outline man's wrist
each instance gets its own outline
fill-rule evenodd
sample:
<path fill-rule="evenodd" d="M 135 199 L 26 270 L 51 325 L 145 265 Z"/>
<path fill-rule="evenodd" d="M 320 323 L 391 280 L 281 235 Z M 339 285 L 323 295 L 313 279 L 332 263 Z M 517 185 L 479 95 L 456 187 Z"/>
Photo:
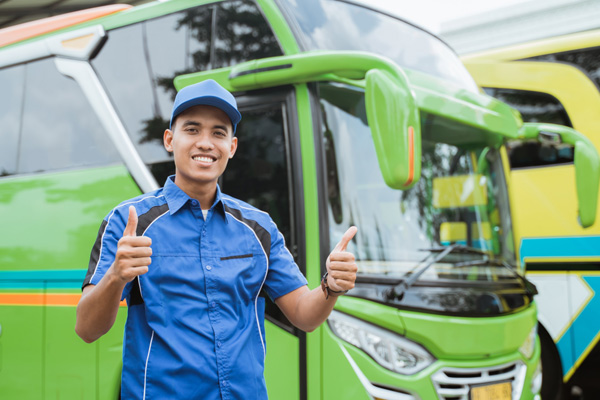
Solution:
<path fill-rule="evenodd" d="M 121 292 L 125 287 L 127 285 L 128 281 L 122 279 L 122 277 L 117 273 L 114 262 L 109 268 L 102 279 L 104 279 L 107 281 L 107 285 L 120 288 Z"/>
<path fill-rule="evenodd" d="M 330 297 L 338 297 L 348 292 L 347 290 L 337 291 L 334 290 L 329 287 L 327 283 L 328 274 L 328 270 L 323 276 L 321 282 L 321 288 L 323 291 L 326 301 Z"/>

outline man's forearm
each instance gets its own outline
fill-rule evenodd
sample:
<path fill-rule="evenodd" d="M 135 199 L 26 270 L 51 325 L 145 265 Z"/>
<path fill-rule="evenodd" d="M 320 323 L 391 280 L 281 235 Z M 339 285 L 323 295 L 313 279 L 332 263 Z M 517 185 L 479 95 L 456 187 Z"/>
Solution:
<path fill-rule="evenodd" d="M 308 332 L 312 332 L 328 318 L 335 305 L 337 297 L 329 296 L 327 300 L 320 286 L 307 292 L 302 296 L 306 296 L 306 298 L 298 303 L 298 313 L 302 319 L 303 327 L 298 327 L 301 329 Z"/>
<path fill-rule="evenodd" d="M 122 292 L 124 287 L 123 283 L 114 278 L 111 267 L 107 273 L 100 282 L 96 286 L 90 285 L 85 288 L 77 307 L 77 313 L 75 331 L 85 342 L 90 343 L 96 340 L 109 331 L 116 319 L 121 299 Z"/>
<path fill-rule="evenodd" d="M 327 300 L 320 286 L 310 291 L 307 286 L 304 286 L 276 300 L 276 304 L 280 307 L 286 316 L 295 327 L 307 332 L 312 332 L 327 319 L 335 304 L 337 298 L 330 296 Z"/>

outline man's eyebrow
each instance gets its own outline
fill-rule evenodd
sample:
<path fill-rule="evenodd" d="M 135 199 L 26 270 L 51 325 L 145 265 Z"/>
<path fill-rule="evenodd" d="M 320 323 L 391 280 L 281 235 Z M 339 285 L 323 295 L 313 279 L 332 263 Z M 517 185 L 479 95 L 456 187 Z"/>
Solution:
<path fill-rule="evenodd" d="M 193 126 L 201 126 L 203 125 L 199 122 L 192 120 L 185 120 L 182 125 L 182 127 Z M 227 132 L 228 132 L 228 126 L 226 125 L 217 124 L 212 127 L 214 129 L 221 129 Z"/>
<path fill-rule="evenodd" d="M 187 120 L 183 122 L 182 127 L 189 126 L 198 126 L 202 125 L 198 122 L 191 120 Z"/>
<path fill-rule="evenodd" d="M 225 125 L 215 125 L 214 124 L 213 129 L 221 129 L 227 132 L 228 132 L 228 127 Z"/>

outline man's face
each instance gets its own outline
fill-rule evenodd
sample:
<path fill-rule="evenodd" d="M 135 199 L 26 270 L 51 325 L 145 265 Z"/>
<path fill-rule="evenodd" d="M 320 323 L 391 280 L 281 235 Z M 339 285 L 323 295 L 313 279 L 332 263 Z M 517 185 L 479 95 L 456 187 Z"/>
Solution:
<path fill-rule="evenodd" d="M 164 145 L 167 151 L 173 152 L 176 169 L 176 184 L 187 193 L 209 189 L 216 185 L 218 179 L 225 170 L 228 160 L 233 157 L 237 147 L 237 138 L 233 136 L 232 124 L 226 113 L 216 107 L 204 105 L 190 107 L 178 116 L 171 130 L 166 130 L 164 136 Z"/>

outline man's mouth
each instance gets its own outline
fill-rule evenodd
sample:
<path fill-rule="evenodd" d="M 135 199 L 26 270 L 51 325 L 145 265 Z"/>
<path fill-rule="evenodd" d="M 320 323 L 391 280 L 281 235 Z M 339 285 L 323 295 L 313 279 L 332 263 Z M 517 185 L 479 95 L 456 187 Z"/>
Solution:
<path fill-rule="evenodd" d="M 195 161 L 209 163 L 215 162 L 216 160 L 216 158 L 212 156 L 204 155 L 196 155 L 198 156 L 194 156 L 191 158 Z"/>

